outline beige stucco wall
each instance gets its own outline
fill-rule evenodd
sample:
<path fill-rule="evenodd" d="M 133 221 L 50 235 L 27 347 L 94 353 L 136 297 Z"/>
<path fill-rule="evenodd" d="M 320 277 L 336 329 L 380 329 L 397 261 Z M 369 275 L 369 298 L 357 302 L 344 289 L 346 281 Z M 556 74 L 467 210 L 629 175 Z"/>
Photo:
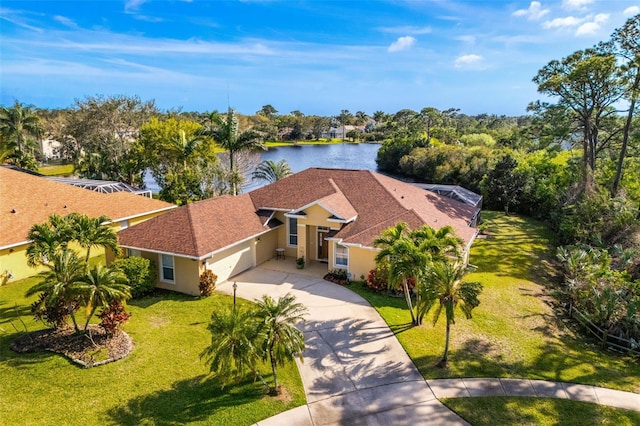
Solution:
<path fill-rule="evenodd" d="M 349 246 L 349 270 L 352 280 L 360 280 L 362 274 L 366 278 L 370 270 L 375 268 L 375 257 L 378 252 L 370 249 Z"/>
<path fill-rule="evenodd" d="M 186 258 L 174 256 L 174 273 L 175 283 L 166 282 L 161 280 L 161 259 L 160 255 L 156 253 L 142 252 L 142 257 L 148 258 L 155 261 L 158 277 L 157 287 L 165 289 L 193 295 L 199 295 L 199 276 L 204 270 L 200 262 Z"/>
<path fill-rule="evenodd" d="M 260 239 L 256 245 L 256 266 L 274 257 L 276 253 L 276 248 L 281 247 L 279 244 L 279 230 L 283 227 L 273 230 L 267 233 L 260 236 Z"/>

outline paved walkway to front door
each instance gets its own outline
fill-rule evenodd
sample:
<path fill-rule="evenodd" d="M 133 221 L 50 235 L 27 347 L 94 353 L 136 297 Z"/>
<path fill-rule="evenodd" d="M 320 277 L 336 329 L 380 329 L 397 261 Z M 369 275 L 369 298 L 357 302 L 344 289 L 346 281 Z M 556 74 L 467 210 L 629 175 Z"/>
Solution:
<path fill-rule="evenodd" d="M 462 419 L 439 402 L 389 328 L 376 311 L 362 297 L 347 289 L 323 280 L 321 276 L 305 275 L 311 271 L 306 269 L 294 272 L 270 269 L 269 262 L 237 276 L 216 289 L 232 295 L 232 281 L 237 282 L 237 296 L 250 300 L 260 299 L 264 293 L 276 298 L 290 292 L 309 309 L 308 321 L 303 325 L 307 346 L 303 363 L 298 363 L 308 404 L 259 422 L 259 425 L 402 425 L 406 424 L 467 425 Z M 276 263 L 279 270 L 285 268 L 285 262 L 272 260 Z"/>

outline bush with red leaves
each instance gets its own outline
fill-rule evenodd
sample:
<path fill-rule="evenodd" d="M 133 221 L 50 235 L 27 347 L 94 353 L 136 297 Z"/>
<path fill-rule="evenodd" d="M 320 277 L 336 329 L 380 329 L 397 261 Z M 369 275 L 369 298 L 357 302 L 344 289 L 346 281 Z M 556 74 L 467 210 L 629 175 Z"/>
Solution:
<path fill-rule="evenodd" d="M 104 329 L 106 333 L 113 336 L 118 333 L 122 326 L 132 315 L 126 312 L 121 302 L 117 301 L 112 301 L 108 307 L 104 308 L 98 316 L 101 320 L 99 325 Z"/>

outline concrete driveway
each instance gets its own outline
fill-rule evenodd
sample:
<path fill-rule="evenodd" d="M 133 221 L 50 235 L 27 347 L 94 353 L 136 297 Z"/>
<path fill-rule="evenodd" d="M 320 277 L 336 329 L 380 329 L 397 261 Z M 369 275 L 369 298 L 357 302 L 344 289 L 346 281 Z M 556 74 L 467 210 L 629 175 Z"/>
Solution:
<path fill-rule="evenodd" d="M 304 363 L 298 363 L 308 404 L 257 423 L 261 425 L 402 425 L 406 424 L 467 425 L 462 419 L 439 402 L 389 328 L 376 311 L 360 296 L 345 288 L 313 276 L 270 268 L 274 263 L 268 262 L 233 278 L 237 283 L 237 296 L 250 300 L 256 300 L 266 293 L 276 298 L 290 292 L 309 309 L 308 321 L 301 327 L 305 333 L 307 348 L 304 355 Z M 217 287 L 218 292 L 233 294 L 232 282 L 225 282 Z"/>

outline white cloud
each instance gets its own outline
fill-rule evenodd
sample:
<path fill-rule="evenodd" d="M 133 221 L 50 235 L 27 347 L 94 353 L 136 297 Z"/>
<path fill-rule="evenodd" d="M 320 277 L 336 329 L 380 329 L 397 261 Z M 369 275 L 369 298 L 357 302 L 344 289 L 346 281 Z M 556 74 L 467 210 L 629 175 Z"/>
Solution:
<path fill-rule="evenodd" d="M 576 31 L 575 36 L 586 36 L 596 34 L 601 28 L 601 24 L 606 23 L 609 18 L 609 14 L 598 14 L 594 16 L 593 21 L 582 24 Z"/>
<path fill-rule="evenodd" d="M 562 7 L 569 10 L 583 10 L 587 7 L 586 6 L 593 3 L 593 0 L 563 0 Z"/>
<path fill-rule="evenodd" d="M 58 22 L 67 27 L 72 28 L 78 28 L 77 24 L 73 20 L 69 18 L 64 16 L 56 15 L 53 19 Z"/>
<path fill-rule="evenodd" d="M 479 55 L 475 54 L 470 54 L 466 55 L 463 55 L 457 58 L 454 62 L 454 68 L 473 68 L 477 69 L 482 67 L 483 57 Z"/>
<path fill-rule="evenodd" d="M 543 27 L 546 29 L 559 28 L 568 27 L 572 27 L 580 25 L 585 19 L 581 19 L 571 16 L 563 18 L 556 18 L 550 21 L 543 22 Z"/>
<path fill-rule="evenodd" d="M 139 9 L 141 5 L 145 3 L 148 0 L 127 0 L 124 7 L 126 13 L 131 13 L 135 12 Z"/>
<path fill-rule="evenodd" d="M 408 49 L 415 44 L 416 40 L 414 37 L 408 36 L 403 36 L 405 37 L 400 37 L 394 42 L 389 46 L 388 51 L 391 52 L 396 52 Z"/>
<path fill-rule="evenodd" d="M 543 9 L 541 3 L 537 1 L 532 1 L 528 9 L 522 9 L 518 10 L 513 13 L 514 16 L 526 16 L 530 20 L 539 20 L 544 16 L 549 13 L 549 9 Z"/>
<path fill-rule="evenodd" d="M 640 7 L 636 6 L 631 6 L 624 10 L 623 14 L 626 16 L 633 16 L 639 13 L 640 13 Z"/>
<path fill-rule="evenodd" d="M 379 30 L 386 33 L 402 34 L 406 34 L 419 35 L 428 34 L 432 32 L 432 28 L 428 26 L 424 27 L 408 26 L 399 26 L 397 27 L 381 27 Z"/>

